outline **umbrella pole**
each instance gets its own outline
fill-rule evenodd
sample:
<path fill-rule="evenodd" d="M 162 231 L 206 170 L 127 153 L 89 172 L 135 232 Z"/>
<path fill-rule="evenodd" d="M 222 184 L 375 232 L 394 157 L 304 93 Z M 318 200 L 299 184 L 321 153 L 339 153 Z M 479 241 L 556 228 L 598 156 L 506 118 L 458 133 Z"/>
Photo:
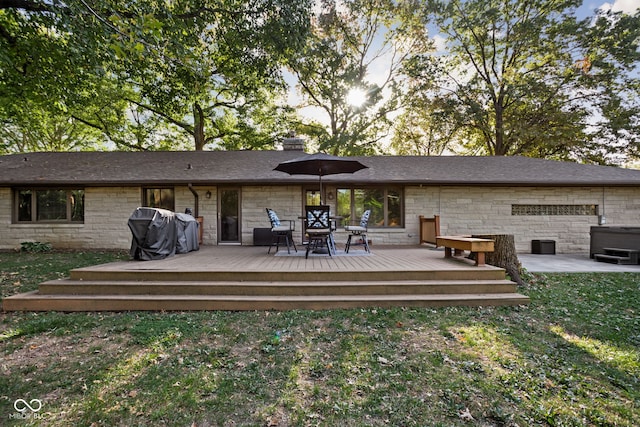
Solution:
<path fill-rule="evenodd" d="M 319 175 L 319 185 L 320 205 L 324 204 L 323 203 L 322 183 L 322 175 Z"/>

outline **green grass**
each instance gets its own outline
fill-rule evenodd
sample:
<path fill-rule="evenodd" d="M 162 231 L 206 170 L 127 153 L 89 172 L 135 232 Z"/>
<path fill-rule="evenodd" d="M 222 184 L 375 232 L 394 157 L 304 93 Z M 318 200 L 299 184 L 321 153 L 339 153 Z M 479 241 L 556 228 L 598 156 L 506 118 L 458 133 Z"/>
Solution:
<path fill-rule="evenodd" d="M 95 426 L 206 426 L 210 425 L 247 426 L 363 426 L 389 425 L 418 426 L 640 426 L 640 275 L 631 273 L 526 275 L 528 286 L 519 290 L 531 297 L 531 304 L 523 307 L 259 312 L 129 313 L 1 313 L 0 318 L 0 425 Z M 73 268 L 125 257 L 121 253 L 53 253 L 37 254 L 0 254 L 1 296 L 34 289 L 43 280 L 65 276 Z M 16 419 L 15 399 L 43 401 L 37 418 Z"/>

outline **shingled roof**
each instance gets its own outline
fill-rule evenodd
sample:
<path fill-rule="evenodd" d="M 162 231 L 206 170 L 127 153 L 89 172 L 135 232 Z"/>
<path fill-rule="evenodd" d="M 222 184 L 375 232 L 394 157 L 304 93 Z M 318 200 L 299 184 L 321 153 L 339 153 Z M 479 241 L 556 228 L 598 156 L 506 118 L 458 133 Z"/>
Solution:
<path fill-rule="evenodd" d="M 0 186 L 71 185 L 94 186 L 151 185 L 233 185 L 252 184 L 271 185 L 309 183 L 318 180 L 312 176 L 290 175 L 272 170 L 278 163 L 304 155 L 301 151 L 217 151 L 163 152 L 65 152 L 14 154 L 0 157 Z M 640 170 L 572 163 L 522 157 L 408 156 L 353 157 L 369 167 L 353 174 L 325 176 L 322 181 L 350 184 L 379 184 L 384 183 L 438 185 L 529 186 L 640 186 Z"/>

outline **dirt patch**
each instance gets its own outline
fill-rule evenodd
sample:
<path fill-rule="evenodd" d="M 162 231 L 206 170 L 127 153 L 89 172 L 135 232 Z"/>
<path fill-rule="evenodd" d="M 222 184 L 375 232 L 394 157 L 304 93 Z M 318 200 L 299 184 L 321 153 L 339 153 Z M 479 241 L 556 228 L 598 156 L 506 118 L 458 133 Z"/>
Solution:
<path fill-rule="evenodd" d="M 18 338 L 14 345 L 20 343 L 20 347 L 13 351 L 3 355 L 3 359 L 0 368 L 2 375 L 8 375 L 14 371 L 33 367 L 37 371 L 51 366 L 52 362 L 62 362 L 66 364 L 84 364 L 92 357 L 100 357 L 100 354 L 116 355 L 124 352 L 122 336 L 113 337 L 102 334 L 97 331 L 80 339 L 76 337 L 55 336 L 42 334 L 37 337 Z"/>

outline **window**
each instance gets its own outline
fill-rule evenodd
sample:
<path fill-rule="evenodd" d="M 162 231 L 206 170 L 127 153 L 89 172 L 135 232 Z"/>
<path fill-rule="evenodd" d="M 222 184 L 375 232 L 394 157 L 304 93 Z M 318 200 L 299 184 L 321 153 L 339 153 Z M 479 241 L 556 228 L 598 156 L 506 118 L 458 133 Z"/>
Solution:
<path fill-rule="evenodd" d="M 14 214 L 17 222 L 45 222 L 49 223 L 60 222 L 84 222 L 84 189 L 22 189 L 15 192 L 15 203 Z"/>
<path fill-rule="evenodd" d="M 158 208 L 173 211 L 175 211 L 175 203 L 174 188 L 144 188 L 143 191 L 143 205 L 146 207 Z"/>
<path fill-rule="evenodd" d="M 358 221 L 365 210 L 371 209 L 371 215 L 369 221 L 369 227 L 403 227 L 403 192 L 401 187 L 367 187 L 363 188 L 359 188 L 337 189 L 337 209 L 338 215 L 342 216 L 349 222 Z"/>

